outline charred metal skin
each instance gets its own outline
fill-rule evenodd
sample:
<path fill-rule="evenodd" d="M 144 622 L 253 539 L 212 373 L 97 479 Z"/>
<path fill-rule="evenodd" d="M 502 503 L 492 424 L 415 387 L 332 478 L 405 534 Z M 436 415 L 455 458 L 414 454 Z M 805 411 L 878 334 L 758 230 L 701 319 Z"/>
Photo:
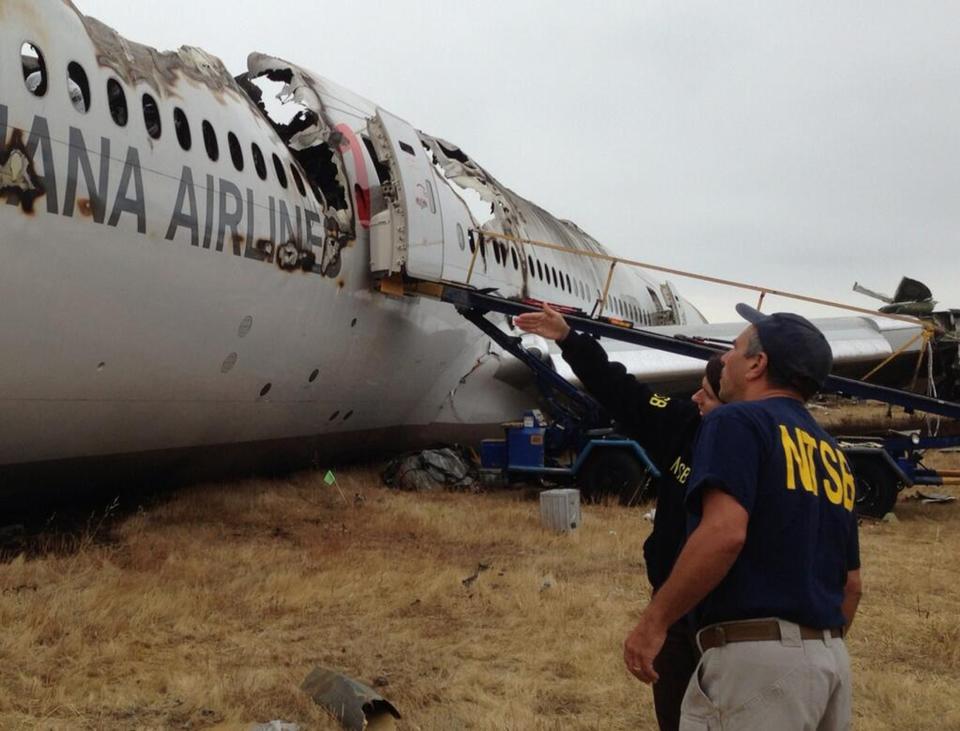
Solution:
<path fill-rule="evenodd" d="M 0 195 L 5 197 L 8 204 L 19 205 L 24 214 L 30 215 L 34 214 L 34 202 L 46 193 L 42 180 L 38 179 L 30 152 L 24 143 L 22 130 L 15 129 L 8 143 L 6 141 L 0 149 Z M 0 125 L 0 129 L 5 129 L 5 123 Z"/>

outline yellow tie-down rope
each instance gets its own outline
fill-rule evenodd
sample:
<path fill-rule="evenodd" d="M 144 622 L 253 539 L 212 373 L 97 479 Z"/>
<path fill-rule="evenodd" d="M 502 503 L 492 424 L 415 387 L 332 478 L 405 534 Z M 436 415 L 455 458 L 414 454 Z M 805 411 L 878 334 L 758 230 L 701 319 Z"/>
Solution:
<path fill-rule="evenodd" d="M 758 309 L 767 294 L 840 309 L 876 317 L 881 317 L 905 322 L 920 326 L 922 330 L 863 377 L 865 381 L 922 337 L 923 341 L 916 369 L 918 373 L 927 345 L 934 336 L 944 331 L 934 323 L 911 316 L 881 312 L 843 303 L 747 283 L 710 276 L 586 250 L 576 250 L 554 243 L 524 238 L 502 233 L 477 229 L 471 229 L 481 237 L 474 251 L 471 263 L 471 274 L 477 252 L 484 239 L 502 239 L 525 245 L 549 249 L 567 254 L 597 259 L 610 262 L 610 267 L 600 302 L 600 314 L 606 304 L 614 267 L 618 264 L 661 272 L 687 278 L 753 291 L 760 293 Z"/>

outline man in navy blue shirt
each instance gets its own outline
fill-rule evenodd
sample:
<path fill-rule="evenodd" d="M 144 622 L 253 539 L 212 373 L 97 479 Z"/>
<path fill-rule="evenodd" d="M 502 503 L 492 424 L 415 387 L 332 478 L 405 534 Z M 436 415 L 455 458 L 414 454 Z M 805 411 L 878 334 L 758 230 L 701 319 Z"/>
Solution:
<path fill-rule="evenodd" d="M 750 323 L 724 358 L 720 397 L 728 403 L 704 418 L 694 453 L 692 474 L 687 490 L 687 507 L 691 514 L 690 534 L 667 582 L 657 592 L 624 644 L 624 658 L 629 670 L 646 683 L 658 680 L 652 661 L 661 646 L 667 627 L 695 608 L 701 628 L 697 639 L 704 654 L 684 697 L 681 727 L 755 729 L 848 729 L 851 715 L 850 663 L 842 637 L 852 621 L 860 595 L 859 549 L 854 502 L 854 478 L 840 449 L 808 414 L 803 403 L 817 391 L 832 368 L 832 353 L 824 337 L 808 320 L 787 312 L 766 316 L 742 304 L 737 311 Z"/>

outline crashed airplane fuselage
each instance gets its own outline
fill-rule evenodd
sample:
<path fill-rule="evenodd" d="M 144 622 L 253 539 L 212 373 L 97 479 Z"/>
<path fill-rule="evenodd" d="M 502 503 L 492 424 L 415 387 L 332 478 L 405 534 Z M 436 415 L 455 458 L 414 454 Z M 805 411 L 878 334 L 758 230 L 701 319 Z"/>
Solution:
<path fill-rule="evenodd" d="M 222 465 L 227 455 L 312 456 L 317 459 L 464 435 L 513 417 L 532 397 L 512 384 L 507 360 L 448 304 L 402 295 L 401 278 L 461 283 L 605 313 L 644 326 L 702 327 L 703 319 L 672 287 L 629 269 L 579 255 L 605 251 L 593 238 L 505 188 L 457 146 L 423 133 L 366 100 L 304 69 L 265 54 L 250 54 L 247 70 L 235 77 L 215 58 L 195 47 L 165 53 L 126 40 L 97 20 L 82 16 L 68 0 L 0 0 L 0 279 L 6 308 L 0 330 L 0 468 L 116 456 L 174 456 L 201 448 Z M 853 321 L 842 334 L 852 359 L 889 354 L 892 342 L 874 326 Z M 639 374 L 692 372 L 657 353 L 633 353 Z M 292 112 L 280 119 L 261 89 L 271 83 Z M 524 245 L 529 240 L 558 243 L 564 250 Z"/>
<path fill-rule="evenodd" d="M 518 391 L 493 378 L 499 359 L 453 308 L 436 302 L 381 294 L 376 282 L 398 275 L 464 281 L 476 246 L 481 245 L 470 283 L 590 309 L 606 279 L 602 264 L 506 242 L 478 243 L 477 227 L 601 252 L 591 237 L 507 190 L 452 144 L 430 137 L 343 88 L 279 59 L 252 53 L 247 71 L 235 79 L 219 60 L 194 47 L 163 53 L 127 40 L 62 0 L 0 0 L 0 256 L 5 309 L 0 338 L 5 357 L 0 368 L 0 465 L 258 443 L 282 451 L 292 439 L 320 451 L 396 444 L 397 428 L 414 440 L 449 435 L 448 427 L 494 424 L 516 412 Z M 633 271 L 619 271 L 610 284 L 611 305 L 621 316 L 652 323 L 683 322 L 694 311 Z M 283 84 L 283 98 L 299 112 L 284 122 L 270 119 L 256 83 L 259 79 Z M 476 221 L 462 193 L 473 190 L 493 213 L 489 221 Z"/>

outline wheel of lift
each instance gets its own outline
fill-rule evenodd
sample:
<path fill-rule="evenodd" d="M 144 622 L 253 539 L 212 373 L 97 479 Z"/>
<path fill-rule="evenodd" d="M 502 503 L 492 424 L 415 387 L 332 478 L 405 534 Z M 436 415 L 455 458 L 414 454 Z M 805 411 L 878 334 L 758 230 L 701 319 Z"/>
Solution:
<path fill-rule="evenodd" d="M 642 495 L 640 488 L 644 483 L 646 476 L 646 469 L 631 452 L 620 448 L 595 448 L 580 471 L 577 481 L 585 502 L 599 502 L 609 497 L 616 497 L 622 504 L 626 504 L 636 495 Z"/>
<path fill-rule="evenodd" d="M 855 460 L 853 467 L 856 483 L 856 499 L 855 506 L 858 514 L 873 517 L 882 517 L 893 510 L 897 499 L 899 481 L 891 469 L 881 461 L 876 459 Z"/>

